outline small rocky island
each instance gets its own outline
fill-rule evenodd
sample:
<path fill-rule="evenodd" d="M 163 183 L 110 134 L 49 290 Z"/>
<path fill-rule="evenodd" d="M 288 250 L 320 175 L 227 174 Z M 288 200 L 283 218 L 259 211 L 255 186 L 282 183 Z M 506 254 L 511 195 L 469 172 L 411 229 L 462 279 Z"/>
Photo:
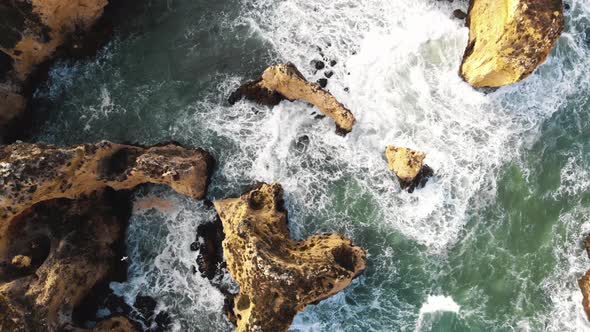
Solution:
<path fill-rule="evenodd" d="M 254 101 L 264 105 L 275 106 L 283 100 L 295 101 L 299 99 L 304 100 L 314 105 L 324 114 L 335 121 L 338 133 L 345 134 L 351 132 L 356 121 L 354 115 L 330 93 L 322 88 L 319 84 L 307 81 L 301 72 L 291 63 L 272 66 L 267 68 L 259 79 L 245 84 L 238 89 L 230 96 L 229 101 L 231 105 L 243 98 Z"/>
<path fill-rule="evenodd" d="M 287 222 L 287 212 L 284 207 L 282 187 L 278 184 L 261 184 L 238 198 L 221 200 L 213 203 L 222 221 L 225 235 L 223 242 L 223 250 L 229 271 L 240 287 L 240 292 L 235 298 L 233 313 L 237 319 L 237 331 L 287 331 L 296 313 L 303 310 L 306 306 L 330 297 L 348 286 L 366 268 L 366 255 L 364 249 L 353 245 L 351 240 L 336 234 L 315 235 L 303 241 L 290 240 Z"/>
<path fill-rule="evenodd" d="M 529 76 L 537 67 L 543 63 L 554 47 L 564 27 L 563 4 L 562 0 L 471 0 L 467 21 L 469 29 L 469 41 L 464 56 L 460 71 L 461 76 L 470 84 L 475 87 L 499 87 L 511 84 L 522 80 Z"/>

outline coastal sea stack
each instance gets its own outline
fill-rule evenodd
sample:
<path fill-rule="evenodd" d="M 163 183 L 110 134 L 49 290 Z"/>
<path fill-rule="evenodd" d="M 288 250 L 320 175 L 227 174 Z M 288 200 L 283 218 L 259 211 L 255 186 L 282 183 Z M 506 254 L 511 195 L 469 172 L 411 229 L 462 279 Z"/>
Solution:
<path fill-rule="evenodd" d="M 270 66 L 263 72 L 262 77 L 255 81 L 244 84 L 230 96 L 229 101 L 231 105 L 243 98 L 265 105 L 274 106 L 284 100 L 294 101 L 295 100 L 304 100 L 314 105 L 323 113 L 335 121 L 338 133 L 345 134 L 349 133 L 352 129 L 356 121 L 354 115 L 330 93 L 324 89 L 318 84 L 307 81 L 298 69 L 291 63 Z"/>
<path fill-rule="evenodd" d="M 284 208 L 282 187 L 278 184 L 262 184 L 238 198 L 221 200 L 213 203 L 222 221 L 225 235 L 223 242 L 223 249 L 229 271 L 240 287 L 240 293 L 235 297 L 233 313 L 237 319 L 237 332 L 256 331 L 287 331 L 295 315 L 309 305 L 330 297 L 348 286 L 354 278 L 364 271 L 366 264 L 366 255 L 364 249 L 353 245 L 351 240 L 336 234 L 315 235 L 303 241 L 290 240 L 287 222 L 287 212 Z"/>
<path fill-rule="evenodd" d="M 390 146 L 386 148 L 385 154 L 388 162 L 389 169 L 395 173 L 399 181 L 401 188 L 406 190 L 411 193 L 417 188 L 421 188 L 424 187 L 429 178 L 434 175 L 434 171 L 427 165 L 423 163 L 426 156 L 424 152 L 417 151 L 402 147 Z"/>
<path fill-rule="evenodd" d="M 196 199 L 204 198 L 214 162 L 212 158 L 205 150 L 184 148 L 175 144 L 147 147 L 116 144 L 104 141 L 96 144 L 87 144 L 62 148 L 51 145 L 21 143 L 0 147 L 0 331 L 87 331 L 73 318 L 80 305 L 96 286 L 112 280 L 127 268 L 120 258 L 125 255 L 123 242 L 128 221 L 132 211 L 132 203 L 128 190 L 144 183 L 166 184 L 180 193 Z M 140 331 L 126 318 L 113 315 L 98 323 L 92 331 Z"/>
<path fill-rule="evenodd" d="M 499 87 L 511 84 L 522 80 L 529 76 L 538 66 L 544 62 L 556 43 L 564 28 L 563 5 L 562 0 L 471 0 L 467 21 L 469 29 L 469 40 L 460 69 L 460 73 L 464 80 L 475 87 Z"/>

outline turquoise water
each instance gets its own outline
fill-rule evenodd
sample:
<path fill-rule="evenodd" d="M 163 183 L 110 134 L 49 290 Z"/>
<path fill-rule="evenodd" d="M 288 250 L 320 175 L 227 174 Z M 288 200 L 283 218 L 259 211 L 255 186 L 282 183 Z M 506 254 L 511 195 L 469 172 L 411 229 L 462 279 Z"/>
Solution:
<path fill-rule="evenodd" d="M 300 239 L 318 232 L 342 232 L 369 250 L 369 264 L 366 273 L 343 292 L 297 315 L 292 331 L 589 331 L 576 281 L 590 266 L 581 242 L 590 229 L 590 120 L 588 99 L 590 62 L 587 31 L 590 21 L 590 5 L 583 0 L 572 1 L 567 16 L 567 28 L 547 63 L 526 81 L 488 94 L 473 90 L 456 75 L 469 32 L 450 12 L 465 5 L 423 0 L 407 3 L 379 0 L 320 0 L 313 2 L 302 0 L 157 1 L 146 5 L 117 30 L 116 37 L 97 58 L 86 62 L 61 62 L 51 70 L 49 83 L 37 92 L 37 98 L 49 101 L 46 118 L 36 124 L 37 140 L 63 145 L 105 139 L 146 144 L 172 140 L 210 150 L 219 162 L 208 197 L 212 200 L 235 196 L 254 181 L 278 181 L 284 186 L 293 236 Z M 133 217 L 128 236 L 131 263 L 129 282 L 111 286 L 131 300 L 140 291 L 157 298 L 161 309 L 171 312 L 178 331 L 228 331 L 233 329 L 222 314 L 223 297 L 208 281 L 190 272 L 196 255 L 189 250 L 197 225 L 214 217 L 212 209 L 159 187 L 147 187 L 137 193 L 137 199 L 154 196 L 175 202 L 172 211 L 138 211 Z M 312 65 L 321 59 L 337 61 L 327 88 L 354 112 L 358 124 L 346 138 L 336 135 L 330 119 L 315 120 L 314 109 L 301 102 L 281 104 L 271 109 L 244 102 L 229 107 L 225 99 L 239 84 L 258 75 L 269 64 L 292 60 L 311 81 L 325 76 Z M 425 150 L 436 175 L 425 188 L 410 194 L 403 192 L 388 169 L 382 152 L 389 143 Z M 227 275 L 220 283 L 232 284 Z"/>

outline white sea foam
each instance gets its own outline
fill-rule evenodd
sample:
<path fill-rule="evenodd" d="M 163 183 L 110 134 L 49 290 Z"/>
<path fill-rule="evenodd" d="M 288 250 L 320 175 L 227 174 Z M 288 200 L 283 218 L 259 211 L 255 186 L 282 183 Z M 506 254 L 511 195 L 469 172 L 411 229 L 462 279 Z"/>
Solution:
<path fill-rule="evenodd" d="M 206 208 L 202 202 L 195 202 L 187 198 L 181 197 L 159 188 L 153 188 L 150 192 L 137 196 L 141 199 L 144 195 L 163 198 L 172 201 L 174 209 L 161 211 L 150 209 L 136 212 L 131 219 L 128 231 L 128 252 L 130 264 L 128 272 L 128 281 L 121 283 L 112 283 L 111 287 L 118 295 L 123 296 L 128 304 L 133 305 L 135 298 L 138 294 L 152 297 L 158 301 L 157 312 L 164 311 L 170 313 L 174 326 L 173 331 L 186 331 L 189 327 L 193 330 L 221 331 L 230 329 L 230 324 L 223 314 L 223 306 L 224 296 L 198 273 L 194 274 L 192 270 L 198 253 L 190 251 L 190 244 L 195 240 L 197 225 L 214 220 L 214 213 L 211 208 Z M 230 281 L 224 280 L 228 285 Z"/>
<path fill-rule="evenodd" d="M 582 242 L 584 238 L 590 231 L 590 208 L 579 208 L 572 212 L 565 213 L 560 216 L 560 223 L 554 227 L 554 234 L 553 245 L 555 249 L 555 257 L 557 264 L 554 274 L 545 280 L 542 286 L 549 296 L 553 305 L 548 315 L 541 315 L 538 319 L 545 322 L 545 331 L 590 331 L 590 325 L 582 306 L 582 294 L 576 281 L 590 268 L 590 260 Z"/>
<path fill-rule="evenodd" d="M 416 331 L 421 331 L 424 327 L 425 319 L 427 315 L 431 315 L 439 313 L 444 313 L 446 312 L 458 314 L 460 310 L 460 306 L 449 296 L 435 295 L 429 295 L 425 303 L 423 303 L 419 311 L 419 317 L 416 324 Z"/>

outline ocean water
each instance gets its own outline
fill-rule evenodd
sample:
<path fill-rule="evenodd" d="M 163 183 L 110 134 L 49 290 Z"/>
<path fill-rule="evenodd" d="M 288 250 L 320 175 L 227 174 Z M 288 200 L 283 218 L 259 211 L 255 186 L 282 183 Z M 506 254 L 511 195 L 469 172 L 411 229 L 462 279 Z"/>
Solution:
<path fill-rule="evenodd" d="M 59 63 L 51 69 L 49 82 L 35 94 L 47 106 L 43 118 L 36 123 L 34 139 L 62 145 L 101 140 L 150 144 L 172 140 L 211 151 L 219 163 L 207 199 L 234 197 L 255 181 L 278 181 L 284 186 L 292 236 L 302 239 L 317 232 L 341 232 L 368 250 L 368 270 L 346 290 L 297 315 L 291 331 L 590 331 L 582 306 L 577 280 L 590 266 L 581 241 L 590 230 L 590 3 L 584 0 L 572 0 L 566 15 L 566 30 L 546 63 L 525 81 L 487 94 L 470 88 L 457 75 L 469 30 L 451 14 L 456 7 L 466 10 L 467 2 L 364 0 L 219 0 L 153 0 L 142 5 L 117 31 L 114 40 L 93 60 Z M 158 309 L 171 313 L 177 331 L 232 331 L 222 312 L 223 297 L 208 281 L 191 272 L 196 254 L 188 250 L 198 225 L 215 217 L 211 208 L 177 195 L 165 188 L 154 186 L 137 191 L 137 202 L 155 197 L 172 203 L 160 210 L 137 210 L 132 219 L 128 234 L 130 264 L 128 282 L 111 286 L 131 302 L 140 291 L 158 299 Z M 347 137 L 338 136 L 330 119 L 314 119 L 317 110 L 302 102 L 282 103 L 272 109 L 244 101 L 230 107 L 226 97 L 242 83 L 258 76 L 267 65 L 293 61 L 308 79 L 317 80 L 332 70 L 327 88 L 356 115 L 357 125 Z M 410 147 L 427 152 L 427 162 L 437 174 L 425 187 L 410 194 L 402 191 L 385 163 L 384 150 L 388 143 Z M 328 64 L 325 70 L 315 71 L 316 60 Z M 233 286 L 229 275 L 217 281 Z"/>

